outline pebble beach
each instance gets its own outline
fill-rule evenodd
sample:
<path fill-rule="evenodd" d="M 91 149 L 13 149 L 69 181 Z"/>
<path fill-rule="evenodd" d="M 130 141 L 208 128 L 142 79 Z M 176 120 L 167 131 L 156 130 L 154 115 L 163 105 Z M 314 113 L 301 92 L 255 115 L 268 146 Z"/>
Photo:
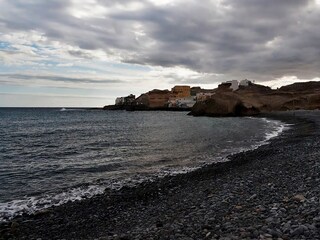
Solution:
<path fill-rule="evenodd" d="M 279 120 L 290 124 L 290 129 L 274 139 L 268 144 L 261 146 L 257 149 L 229 156 L 229 162 L 213 164 L 189 173 L 166 177 L 153 182 L 146 182 L 132 188 L 125 187 L 118 191 L 107 191 L 103 194 L 82 201 L 70 202 L 60 206 L 47 209 L 32 215 L 25 215 L 17 217 L 9 222 L 0 224 L 0 239 L 138 239 L 290 239 L 320 239 L 320 111 L 294 111 L 269 114 L 262 117 Z"/>

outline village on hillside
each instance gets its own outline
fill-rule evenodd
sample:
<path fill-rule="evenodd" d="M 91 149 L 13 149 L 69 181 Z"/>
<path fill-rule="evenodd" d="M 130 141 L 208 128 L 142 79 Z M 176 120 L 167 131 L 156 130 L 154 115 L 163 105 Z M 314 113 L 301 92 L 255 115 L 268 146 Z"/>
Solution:
<path fill-rule="evenodd" d="M 227 81 L 222 83 L 215 89 L 203 89 L 200 87 L 192 87 L 184 85 L 175 86 L 170 90 L 161 90 L 155 89 L 143 94 L 136 98 L 136 96 L 132 94 L 124 97 L 118 97 L 115 101 L 115 105 L 104 107 L 111 109 L 128 109 L 126 110 L 135 109 L 176 109 L 187 110 L 191 109 L 196 102 L 201 102 L 206 100 L 210 98 L 220 90 L 226 91 L 227 90 L 231 91 L 235 91 L 241 88 L 248 86 L 253 83 L 249 80 L 245 79 L 240 81 L 236 80 Z"/>

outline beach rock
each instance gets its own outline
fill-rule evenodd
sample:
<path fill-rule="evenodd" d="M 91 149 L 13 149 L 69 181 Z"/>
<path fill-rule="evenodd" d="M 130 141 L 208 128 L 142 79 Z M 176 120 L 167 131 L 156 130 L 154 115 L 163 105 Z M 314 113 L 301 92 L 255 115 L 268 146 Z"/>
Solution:
<path fill-rule="evenodd" d="M 291 236 L 298 236 L 302 234 L 303 234 L 306 229 L 302 226 L 300 226 L 296 228 L 292 231 Z"/>
<path fill-rule="evenodd" d="M 292 199 L 297 202 L 303 202 L 307 199 L 301 194 L 298 194 L 294 196 L 293 197 Z"/>
<path fill-rule="evenodd" d="M 15 233 L 19 230 L 19 226 L 20 226 L 18 222 L 14 221 L 11 223 L 11 230 L 9 230 L 13 233 Z"/>

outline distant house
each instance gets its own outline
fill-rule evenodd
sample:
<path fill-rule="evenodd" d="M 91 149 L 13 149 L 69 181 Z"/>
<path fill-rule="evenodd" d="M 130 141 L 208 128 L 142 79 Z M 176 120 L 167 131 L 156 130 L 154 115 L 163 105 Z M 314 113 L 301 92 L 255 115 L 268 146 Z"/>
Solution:
<path fill-rule="evenodd" d="M 181 98 L 175 98 L 169 99 L 168 103 L 168 107 L 171 108 L 189 108 L 193 107 L 193 106 L 196 102 L 196 97 L 194 96 L 189 96 L 191 97 Z"/>
<path fill-rule="evenodd" d="M 230 90 L 235 91 L 239 89 L 239 81 L 237 80 L 229 80 L 231 81 L 221 82 L 223 83 L 219 84 L 218 88 L 219 90 L 223 90 L 232 89 Z"/>
<path fill-rule="evenodd" d="M 230 80 L 232 81 L 228 81 L 225 83 L 230 83 L 231 84 L 230 88 L 234 91 L 236 91 L 239 87 L 239 81 L 237 80 Z"/>
<path fill-rule="evenodd" d="M 193 107 L 193 106 L 196 102 L 196 97 L 191 96 L 191 97 L 177 99 L 176 101 L 178 109 L 179 108 L 189 108 Z"/>
<path fill-rule="evenodd" d="M 174 86 L 171 91 L 172 95 L 172 97 L 177 98 L 183 98 L 190 97 L 191 95 L 191 90 L 190 86 Z"/>
<path fill-rule="evenodd" d="M 247 79 L 243 79 L 245 80 L 241 80 L 239 84 L 241 86 L 248 86 L 253 83 L 249 80 Z"/>
<path fill-rule="evenodd" d="M 214 92 L 201 92 L 197 93 L 196 97 L 196 101 L 198 102 L 202 102 L 208 99 L 213 95 L 216 93 Z"/>

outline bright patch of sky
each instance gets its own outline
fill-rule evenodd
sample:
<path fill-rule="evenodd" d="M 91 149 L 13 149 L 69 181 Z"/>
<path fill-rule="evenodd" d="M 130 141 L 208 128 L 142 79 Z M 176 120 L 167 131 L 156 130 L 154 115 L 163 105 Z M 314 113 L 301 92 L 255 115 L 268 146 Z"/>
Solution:
<path fill-rule="evenodd" d="M 50 41 L 42 34 L 37 32 L 25 33 L 18 32 L 1 36 L 7 41 L 0 42 L 0 59 L 1 63 L 0 68 L 0 81 L 2 100 L 0 106 L 21 106 L 17 103 L 25 101 L 11 102 L 14 97 L 21 98 L 27 98 L 29 103 L 34 102 L 29 100 L 34 96 L 38 99 L 43 99 L 36 105 L 41 106 L 45 106 L 47 102 L 44 96 L 50 96 L 50 106 L 52 106 L 52 100 L 57 96 L 73 96 L 77 95 L 77 99 L 91 99 L 90 103 L 94 102 L 91 97 L 96 96 L 101 104 L 101 99 L 106 99 L 104 104 L 112 104 L 114 99 L 118 96 L 123 96 L 133 93 L 137 95 L 155 88 L 171 88 L 165 80 L 174 82 L 174 76 L 181 78 L 194 78 L 203 75 L 189 69 L 179 67 L 171 68 L 167 68 L 125 63 L 109 58 L 107 54 L 101 50 L 85 50 L 59 42 L 54 41 Z M 67 98 L 66 103 L 62 106 L 69 106 Z M 82 81 L 83 77 L 89 81 Z M 66 81 L 69 77 L 72 81 Z"/>

